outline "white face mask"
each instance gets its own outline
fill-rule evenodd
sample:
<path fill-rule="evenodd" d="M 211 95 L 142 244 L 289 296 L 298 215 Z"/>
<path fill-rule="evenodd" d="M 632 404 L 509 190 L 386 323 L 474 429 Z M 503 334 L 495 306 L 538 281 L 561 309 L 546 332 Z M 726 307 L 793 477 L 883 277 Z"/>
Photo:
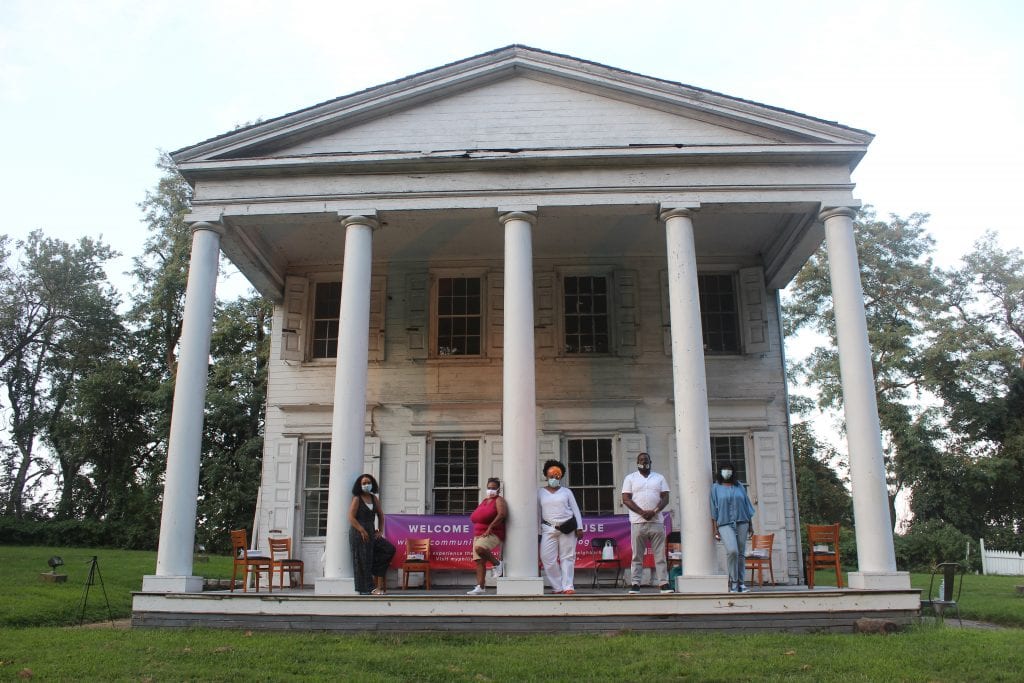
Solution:
<path fill-rule="evenodd" d="M 730 480 L 732 476 L 733 471 L 729 469 L 724 469 L 720 471 L 720 473 L 723 480 Z"/>
<path fill-rule="evenodd" d="M 548 486 L 552 488 L 556 488 L 560 487 L 560 480 L 556 478 L 549 478 L 548 481 Z"/>
<path fill-rule="evenodd" d="M 496 489 L 487 489 L 486 495 L 489 497 L 496 497 L 498 494 L 498 490 Z"/>
<path fill-rule="evenodd" d="M 368 493 L 366 494 L 372 493 L 373 488 L 372 484 L 363 484 L 361 487 L 363 492 Z"/>

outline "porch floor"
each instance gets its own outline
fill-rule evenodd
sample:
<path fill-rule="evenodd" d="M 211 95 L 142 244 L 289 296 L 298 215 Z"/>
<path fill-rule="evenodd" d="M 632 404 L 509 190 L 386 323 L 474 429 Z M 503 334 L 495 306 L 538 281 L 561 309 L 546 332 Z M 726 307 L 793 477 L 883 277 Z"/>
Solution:
<path fill-rule="evenodd" d="M 365 631 L 399 632 L 422 631 L 470 632 L 557 632 L 674 631 L 713 630 L 851 632 L 859 618 L 884 619 L 902 626 L 914 622 L 920 614 L 919 590 L 871 591 L 819 586 L 811 591 L 804 586 L 756 586 L 747 594 L 660 594 L 655 586 L 642 586 L 640 595 L 628 595 L 625 588 L 579 588 L 574 595 L 498 596 L 493 588 L 481 596 L 466 596 L 467 586 L 435 586 L 431 589 L 390 590 L 386 596 L 316 596 L 312 587 L 253 591 L 206 591 L 202 593 L 134 593 L 132 627 L 206 627 L 262 630 Z"/>

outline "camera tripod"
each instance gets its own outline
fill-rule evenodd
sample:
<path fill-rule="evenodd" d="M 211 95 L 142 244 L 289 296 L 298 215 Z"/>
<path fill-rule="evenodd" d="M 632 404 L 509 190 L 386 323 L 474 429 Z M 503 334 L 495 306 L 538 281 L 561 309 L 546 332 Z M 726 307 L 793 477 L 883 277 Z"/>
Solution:
<path fill-rule="evenodd" d="M 83 595 L 81 600 L 79 614 L 79 625 L 83 624 L 89 595 L 90 587 L 96 583 L 97 577 L 107 606 L 108 617 L 113 627 L 114 622 L 102 575 L 99 568 L 97 556 L 93 556 L 87 561 L 90 565 L 89 572 L 84 587 Z"/>

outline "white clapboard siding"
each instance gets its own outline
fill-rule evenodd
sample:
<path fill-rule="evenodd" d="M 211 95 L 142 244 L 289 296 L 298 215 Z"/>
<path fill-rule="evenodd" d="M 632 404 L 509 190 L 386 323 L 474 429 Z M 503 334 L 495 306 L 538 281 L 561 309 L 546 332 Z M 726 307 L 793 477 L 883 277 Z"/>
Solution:
<path fill-rule="evenodd" d="M 421 152 L 467 149 L 601 147 L 649 144 L 754 144 L 768 142 L 769 135 L 759 136 L 714 123 L 654 109 L 561 85 L 520 77 L 515 77 L 486 85 L 328 133 L 281 150 L 281 156 L 376 151 L 385 149 Z"/>

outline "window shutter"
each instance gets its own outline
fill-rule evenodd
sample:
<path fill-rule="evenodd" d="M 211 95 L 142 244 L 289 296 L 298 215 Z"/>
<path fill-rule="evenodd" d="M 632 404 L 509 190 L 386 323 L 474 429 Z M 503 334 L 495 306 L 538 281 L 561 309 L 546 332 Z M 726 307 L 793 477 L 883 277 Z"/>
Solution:
<path fill-rule="evenodd" d="M 491 273 L 487 279 L 488 304 L 487 319 L 487 356 L 494 358 L 500 358 L 503 354 L 504 295 L 503 273 Z"/>
<path fill-rule="evenodd" d="M 408 340 L 407 354 L 409 359 L 426 359 L 428 351 L 427 298 L 427 271 L 417 271 L 407 274 L 406 279 L 406 329 Z"/>
<path fill-rule="evenodd" d="M 426 441 L 425 437 L 404 438 L 399 446 L 402 450 L 401 475 L 401 499 L 400 503 L 401 513 L 408 514 L 424 514 L 426 510 L 425 500 L 426 496 Z"/>
<path fill-rule="evenodd" d="M 385 359 L 385 328 L 387 289 L 387 278 L 383 275 L 373 275 L 371 279 L 369 329 L 368 352 L 368 361 L 381 361 Z"/>
<path fill-rule="evenodd" d="M 752 444 L 752 456 L 750 460 L 754 467 L 755 474 L 754 479 L 756 490 L 750 491 L 752 500 L 756 504 L 757 512 L 754 521 L 757 533 L 766 534 L 775 533 L 772 559 L 776 581 L 788 581 L 788 555 L 789 549 L 788 536 L 785 523 L 786 515 L 784 496 L 784 480 L 779 436 L 776 432 L 766 431 L 756 431 L 751 434 Z"/>
<path fill-rule="evenodd" d="M 555 275 L 552 271 L 535 273 L 534 281 L 535 313 L 535 348 L 536 356 L 542 358 L 554 357 L 556 348 L 555 338 L 556 329 L 554 317 L 554 305 Z"/>
<path fill-rule="evenodd" d="M 262 509 L 257 511 L 257 519 L 266 524 L 265 530 L 278 529 L 285 534 L 294 537 L 296 510 L 295 499 L 297 486 L 296 477 L 299 471 L 297 462 L 298 440 L 291 437 L 278 444 L 271 462 L 265 464 L 260 496 L 260 505 Z"/>
<path fill-rule="evenodd" d="M 287 276 L 285 282 L 281 346 L 280 355 L 281 360 L 300 361 L 305 360 L 305 350 L 308 308 L 309 280 L 303 277 Z"/>
<path fill-rule="evenodd" d="M 537 444 L 537 459 L 535 473 L 536 478 L 539 482 L 542 477 L 542 471 L 543 463 L 550 459 L 557 460 L 565 462 L 561 454 L 561 437 L 558 435 L 552 435 L 546 434 L 538 437 Z"/>
<path fill-rule="evenodd" d="M 380 482 L 381 480 L 381 470 L 380 466 L 381 460 L 381 441 L 379 437 L 373 436 L 365 436 L 364 441 L 364 448 L 363 471 L 372 475 Z"/>
<path fill-rule="evenodd" d="M 647 451 L 646 433 L 627 433 L 618 435 L 619 441 L 620 461 L 624 475 L 635 471 L 637 458 L 639 454 Z M 616 488 L 615 507 L 618 514 L 628 514 L 628 509 L 621 503 L 621 495 L 618 495 L 621 490 L 621 486 Z M 661 472 L 668 480 L 668 473 L 655 467 L 654 470 Z M 670 489 L 673 485 L 669 480 Z"/>
<path fill-rule="evenodd" d="M 615 322 L 617 330 L 616 339 L 617 355 L 627 357 L 635 357 L 639 355 L 640 347 L 638 335 L 640 314 L 639 295 L 639 273 L 635 270 L 616 270 L 613 275 L 617 308 Z"/>
<path fill-rule="evenodd" d="M 667 270 L 661 270 L 659 274 L 660 278 L 661 310 L 661 324 L 664 355 L 668 356 L 672 355 L 671 325 L 670 308 L 670 296 Z"/>
<path fill-rule="evenodd" d="M 763 268 L 758 267 L 740 269 L 739 274 L 740 303 L 741 317 L 740 323 L 745 353 L 764 353 L 769 351 L 767 311 L 767 294 L 765 289 Z"/>

